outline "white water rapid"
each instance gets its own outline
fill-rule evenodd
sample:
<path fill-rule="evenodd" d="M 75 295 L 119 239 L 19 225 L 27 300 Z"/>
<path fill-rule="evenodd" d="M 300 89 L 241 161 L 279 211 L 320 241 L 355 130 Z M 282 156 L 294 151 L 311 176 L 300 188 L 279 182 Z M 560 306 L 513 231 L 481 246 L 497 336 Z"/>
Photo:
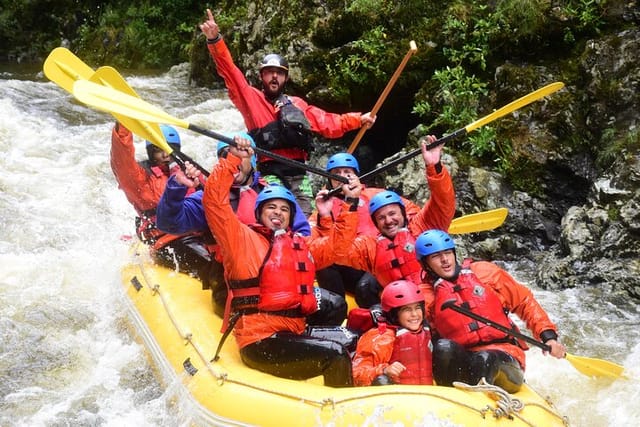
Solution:
<path fill-rule="evenodd" d="M 144 348 L 130 331 L 120 283 L 120 268 L 128 259 L 128 243 L 122 238 L 133 234 L 134 211 L 116 185 L 108 163 L 112 117 L 84 106 L 42 75 L 41 71 L 22 68 L 0 71 L 0 426 L 190 426 L 190 417 L 170 389 L 157 380 Z M 640 312 L 637 303 L 610 296 L 606 290 L 580 289 L 552 292 L 536 289 L 530 278 L 513 275 L 534 287 L 535 294 L 559 326 L 563 340 L 572 354 L 609 360 L 624 365 L 629 380 L 590 379 L 577 372 L 568 361 L 543 356 L 536 347 L 528 352 L 527 382 L 555 405 L 573 426 L 640 426 Z M 126 77 L 143 99 L 177 117 L 222 133 L 243 129 L 242 119 L 223 92 L 189 87 L 185 65 L 161 75 Z M 180 129 L 184 151 L 208 169 L 213 163 L 214 140 Z M 141 159 L 145 156 L 144 143 L 137 139 L 137 151 Z"/>

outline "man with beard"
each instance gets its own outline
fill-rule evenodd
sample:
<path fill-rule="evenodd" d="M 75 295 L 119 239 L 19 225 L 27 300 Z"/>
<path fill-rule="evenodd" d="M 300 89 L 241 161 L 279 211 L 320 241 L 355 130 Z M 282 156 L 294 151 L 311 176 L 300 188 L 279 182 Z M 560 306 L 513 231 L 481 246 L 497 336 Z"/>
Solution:
<path fill-rule="evenodd" d="M 224 80 L 231 100 L 243 116 L 247 129 L 259 148 L 266 149 L 290 159 L 304 163 L 308 160 L 313 134 L 318 134 L 325 138 L 340 138 L 346 133 L 364 126 L 371 126 L 376 118 L 369 113 L 363 114 L 354 112 L 342 114 L 329 113 L 304 101 L 299 97 L 284 95 L 284 88 L 288 79 L 289 63 L 278 54 L 267 54 L 259 65 L 262 89 L 251 87 L 243 73 L 234 63 L 231 54 L 220 33 L 211 11 L 207 9 L 208 18 L 200 27 L 207 40 L 209 52 L 215 63 L 218 73 Z M 292 191 L 305 214 L 310 216 L 312 209 L 313 195 L 309 179 L 304 169 L 281 164 L 266 156 L 260 156 L 258 160 L 258 169 L 269 183 L 277 180 Z"/>

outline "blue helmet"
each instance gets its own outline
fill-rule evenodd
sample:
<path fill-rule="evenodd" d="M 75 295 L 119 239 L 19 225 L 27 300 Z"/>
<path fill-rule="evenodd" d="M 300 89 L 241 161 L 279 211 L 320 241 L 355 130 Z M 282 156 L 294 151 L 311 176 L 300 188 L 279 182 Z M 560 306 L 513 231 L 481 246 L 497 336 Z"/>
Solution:
<path fill-rule="evenodd" d="M 354 169 L 359 176 L 360 172 L 359 165 L 355 157 L 349 153 L 337 153 L 330 157 L 327 163 L 326 168 L 327 173 L 334 168 L 343 167 L 348 167 Z"/>
<path fill-rule="evenodd" d="M 240 132 L 233 134 L 228 134 L 227 136 L 232 139 L 237 135 L 250 141 L 252 147 L 257 147 L 252 137 L 248 133 L 244 132 Z M 218 141 L 217 146 L 216 153 L 218 157 L 223 149 L 229 146 L 229 144 L 223 141 Z M 255 169 L 257 165 L 257 156 L 254 154 L 251 159 L 251 166 Z"/>
<path fill-rule="evenodd" d="M 256 220 L 259 220 L 260 210 L 263 203 L 269 200 L 276 199 L 283 199 L 287 201 L 290 206 L 291 211 L 290 214 L 290 221 L 289 226 L 292 226 L 296 212 L 296 205 L 297 205 L 295 197 L 286 187 L 275 184 L 271 184 L 263 189 L 256 198 L 255 207 L 255 214 Z"/>
<path fill-rule="evenodd" d="M 179 151 L 181 146 L 181 142 L 180 137 L 177 131 L 174 127 L 167 125 L 162 124 L 158 127 L 160 127 L 166 142 L 170 145 L 173 150 Z M 160 149 L 154 145 L 151 141 L 147 140 L 146 139 L 145 143 L 148 159 L 153 162 L 154 153 Z"/>
<path fill-rule="evenodd" d="M 455 245 L 453 240 L 450 235 L 441 230 L 433 229 L 421 233 L 417 239 L 415 245 L 415 251 L 417 259 L 420 260 L 426 256 L 446 250 L 453 249 L 455 250 Z"/>
<path fill-rule="evenodd" d="M 385 206 L 391 204 L 399 204 L 404 212 L 405 207 L 403 202 L 400 196 L 394 192 L 389 190 L 384 190 L 372 197 L 369 203 L 369 213 L 372 217 L 376 211 Z"/>
<path fill-rule="evenodd" d="M 180 147 L 181 143 L 180 137 L 177 131 L 174 127 L 168 125 L 162 124 L 159 126 L 167 143 L 170 144 L 174 144 Z M 146 146 L 153 145 L 152 141 L 146 140 Z"/>

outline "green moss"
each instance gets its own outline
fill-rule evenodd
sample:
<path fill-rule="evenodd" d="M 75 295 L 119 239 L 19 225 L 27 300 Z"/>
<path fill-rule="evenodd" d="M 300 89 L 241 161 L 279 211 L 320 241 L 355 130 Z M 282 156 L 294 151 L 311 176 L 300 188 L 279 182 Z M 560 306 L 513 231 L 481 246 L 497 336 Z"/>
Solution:
<path fill-rule="evenodd" d="M 596 163 L 603 170 L 608 168 L 618 159 L 622 156 L 629 156 L 636 155 L 640 150 L 640 132 L 637 128 L 631 131 L 620 132 L 612 128 L 607 128 L 602 133 L 601 139 L 598 145 L 599 148 L 597 152 Z"/>
<path fill-rule="evenodd" d="M 502 170 L 502 172 L 515 189 L 526 192 L 534 196 L 541 197 L 544 192 L 542 184 L 543 175 L 543 168 L 540 167 L 540 164 L 534 162 L 526 158 L 522 157 L 505 166 Z"/>

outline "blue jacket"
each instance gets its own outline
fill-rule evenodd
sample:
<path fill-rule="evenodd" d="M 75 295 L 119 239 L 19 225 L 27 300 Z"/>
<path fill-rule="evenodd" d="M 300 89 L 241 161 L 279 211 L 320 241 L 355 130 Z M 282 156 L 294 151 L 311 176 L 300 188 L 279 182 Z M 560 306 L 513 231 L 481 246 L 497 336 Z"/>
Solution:
<path fill-rule="evenodd" d="M 169 179 L 156 209 L 156 225 L 162 231 L 173 234 L 181 234 L 190 232 L 207 231 L 208 227 L 202 203 L 202 190 L 196 191 L 187 196 L 188 187 L 182 185 L 176 181 L 173 175 Z M 305 236 L 309 236 L 311 232 L 310 226 L 301 208 L 296 201 L 296 211 L 292 230 Z M 255 172 L 252 187 L 258 194 L 264 186 L 260 181 L 260 174 Z M 233 186 L 231 191 L 237 189 Z"/>

